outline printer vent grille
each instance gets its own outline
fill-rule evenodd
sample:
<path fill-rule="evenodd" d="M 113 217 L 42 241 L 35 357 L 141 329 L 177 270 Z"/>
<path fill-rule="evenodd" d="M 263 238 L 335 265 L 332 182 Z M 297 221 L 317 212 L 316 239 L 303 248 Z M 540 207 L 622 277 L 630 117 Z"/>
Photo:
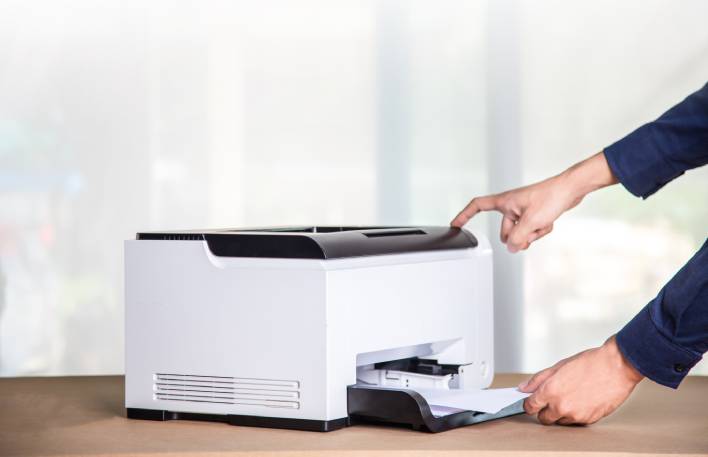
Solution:
<path fill-rule="evenodd" d="M 300 381 L 266 379 L 167 373 L 155 373 L 154 378 L 154 400 L 241 405 L 277 408 L 300 409 Z"/>

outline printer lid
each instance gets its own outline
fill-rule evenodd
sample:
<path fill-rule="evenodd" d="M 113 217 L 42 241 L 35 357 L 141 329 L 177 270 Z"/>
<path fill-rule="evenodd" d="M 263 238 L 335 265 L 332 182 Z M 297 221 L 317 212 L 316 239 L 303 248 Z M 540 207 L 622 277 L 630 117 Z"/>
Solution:
<path fill-rule="evenodd" d="M 217 256 L 234 257 L 289 258 L 312 259 L 330 259 L 427 251 L 473 248 L 478 245 L 477 239 L 469 232 L 463 229 L 443 226 L 303 226 L 241 229 L 193 230 L 159 232 L 141 232 L 136 235 L 136 240 L 179 240 L 206 241 L 211 252 Z"/>

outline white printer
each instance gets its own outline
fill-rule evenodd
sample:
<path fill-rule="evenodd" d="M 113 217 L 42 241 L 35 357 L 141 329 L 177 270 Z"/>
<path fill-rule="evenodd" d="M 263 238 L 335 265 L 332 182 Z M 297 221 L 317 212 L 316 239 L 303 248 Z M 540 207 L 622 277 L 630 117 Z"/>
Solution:
<path fill-rule="evenodd" d="M 159 420 L 199 419 L 223 421 L 231 424 L 328 431 L 361 421 L 390 422 L 435 432 L 521 412 L 520 404 L 494 414 L 466 411 L 436 416 L 416 388 L 477 389 L 488 387 L 493 377 L 492 251 L 487 240 L 460 229 L 445 227 L 307 227 L 138 233 L 135 240 L 125 241 L 126 359 L 126 405 L 128 418 Z"/>

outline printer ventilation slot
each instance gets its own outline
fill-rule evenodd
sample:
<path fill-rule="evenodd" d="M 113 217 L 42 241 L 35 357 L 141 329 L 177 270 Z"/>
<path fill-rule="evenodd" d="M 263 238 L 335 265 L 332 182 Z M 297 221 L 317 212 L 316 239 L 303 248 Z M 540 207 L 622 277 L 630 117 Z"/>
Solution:
<path fill-rule="evenodd" d="M 140 233 L 136 236 L 138 240 L 168 240 L 191 241 L 199 241 L 204 240 L 204 235 L 197 233 Z"/>
<path fill-rule="evenodd" d="M 296 381 L 244 378 L 164 373 L 155 373 L 154 378 L 154 398 L 158 400 L 258 406 L 276 408 L 300 409 L 300 383 Z"/>

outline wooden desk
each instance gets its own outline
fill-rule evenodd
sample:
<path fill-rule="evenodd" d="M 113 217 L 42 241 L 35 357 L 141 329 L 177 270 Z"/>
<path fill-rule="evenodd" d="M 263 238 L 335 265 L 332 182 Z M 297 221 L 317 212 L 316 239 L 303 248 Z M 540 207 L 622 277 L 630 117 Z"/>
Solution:
<path fill-rule="evenodd" d="M 171 456 L 204 455 L 302 456 L 309 455 L 364 456 L 392 455 L 401 456 L 484 456 L 493 455 L 538 456 L 551 454 L 555 456 L 602 455 L 708 455 L 708 377 L 688 377 L 677 392 L 644 380 L 624 406 L 610 417 L 590 427 L 541 426 L 531 417 L 522 415 L 436 434 L 379 426 L 359 425 L 328 433 L 308 432 L 240 427 L 219 423 L 183 421 L 156 422 L 125 419 L 123 404 L 123 376 L 104 377 L 14 378 L 0 379 L 0 456 L 49 456 L 72 455 L 91 456 L 106 455 Z M 523 377 L 519 375 L 498 375 L 495 384 L 499 386 L 516 385 Z"/>

